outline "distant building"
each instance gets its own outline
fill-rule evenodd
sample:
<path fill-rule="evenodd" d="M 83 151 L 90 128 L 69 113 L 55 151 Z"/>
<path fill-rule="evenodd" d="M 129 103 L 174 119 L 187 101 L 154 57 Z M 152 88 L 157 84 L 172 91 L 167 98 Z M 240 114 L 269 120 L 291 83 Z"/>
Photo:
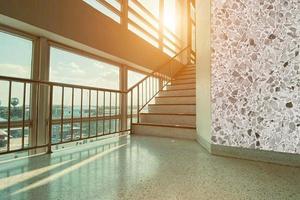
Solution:
<path fill-rule="evenodd" d="M 7 120 L 3 118 L 0 117 L 0 122 L 6 122 Z"/>

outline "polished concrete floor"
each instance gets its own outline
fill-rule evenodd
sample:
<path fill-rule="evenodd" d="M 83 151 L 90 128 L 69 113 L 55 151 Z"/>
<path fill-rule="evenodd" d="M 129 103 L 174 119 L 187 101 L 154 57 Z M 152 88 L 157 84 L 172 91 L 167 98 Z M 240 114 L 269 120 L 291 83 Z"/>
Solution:
<path fill-rule="evenodd" d="M 173 200 L 226 199 L 230 200 L 241 199 L 264 199 L 269 200 L 300 199 L 300 168 L 295 168 L 243 160 L 211 156 L 194 141 L 178 140 L 150 137 L 132 136 L 119 139 L 110 139 L 103 142 L 96 142 L 76 148 L 55 152 L 51 156 L 46 155 L 4 163 L 0 163 L 0 200 L 14 199 L 43 200 L 61 200 L 65 199 L 76 200 L 92 200 L 97 199 L 112 200 L 117 199 L 123 200 L 127 199 L 132 200 L 152 199 Z"/>

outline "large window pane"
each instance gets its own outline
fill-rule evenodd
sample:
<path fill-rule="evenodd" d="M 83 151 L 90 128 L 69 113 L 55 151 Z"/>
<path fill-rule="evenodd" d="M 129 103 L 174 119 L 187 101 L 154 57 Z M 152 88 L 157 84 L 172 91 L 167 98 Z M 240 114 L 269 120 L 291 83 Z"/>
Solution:
<path fill-rule="evenodd" d="M 129 88 L 136 84 L 137 83 L 145 77 L 147 76 L 144 74 L 129 70 L 128 71 L 128 79 L 127 83 L 128 85 L 127 87 Z"/>
<path fill-rule="evenodd" d="M 182 1 L 174 0 L 164 0 L 164 14 L 163 18 L 164 22 L 164 26 L 169 30 L 176 34 L 177 34 L 179 29 L 179 25 L 181 13 L 180 14 L 181 7 L 180 2 Z"/>
<path fill-rule="evenodd" d="M 114 65 L 103 62 L 66 51 L 53 47 L 51 47 L 50 52 L 50 81 L 57 82 L 72 84 L 105 88 L 112 89 L 119 89 L 119 67 Z"/>
<path fill-rule="evenodd" d="M 31 127 L 27 123 L 30 119 L 30 100 L 31 84 L 27 83 L 27 84 L 12 81 L 11 84 L 6 80 L 0 80 L 0 123 L 1 127 L 0 132 L 0 151 L 7 151 L 8 143 L 8 137 L 10 138 L 9 146 L 9 150 L 14 150 L 22 148 L 22 141 L 25 148 L 29 146 L 29 136 L 31 133 Z M 4 32 L 0 30 L 0 76 L 23 78 L 29 79 L 31 78 L 32 66 L 33 41 L 20 36 L 16 36 L 12 34 Z M 9 118 L 11 127 L 8 130 L 8 122 Z M 24 128 L 22 124 L 24 118 Z M 24 140 L 22 140 L 22 136 L 24 136 Z"/>
<path fill-rule="evenodd" d="M 107 6 L 100 1 L 94 0 L 84 0 L 84 2 L 85 2 L 95 9 L 99 11 L 103 14 L 112 19 L 116 22 L 119 23 L 121 22 L 121 19 L 119 15 L 114 12 Z M 121 6 L 119 2 L 115 0 L 107 0 L 106 2 L 114 8 L 118 10 L 119 11 L 121 11 Z"/>
<path fill-rule="evenodd" d="M 159 18 L 159 8 L 160 0 L 150 0 L 152 1 L 146 0 L 138 0 L 138 2 L 139 2 L 149 11 L 156 17 Z"/>
<path fill-rule="evenodd" d="M 32 54 L 33 42 L 30 40 L 19 37 L 9 34 L 0 31 L 0 75 L 2 76 L 6 76 L 24 78 L 31 78 Z"/>

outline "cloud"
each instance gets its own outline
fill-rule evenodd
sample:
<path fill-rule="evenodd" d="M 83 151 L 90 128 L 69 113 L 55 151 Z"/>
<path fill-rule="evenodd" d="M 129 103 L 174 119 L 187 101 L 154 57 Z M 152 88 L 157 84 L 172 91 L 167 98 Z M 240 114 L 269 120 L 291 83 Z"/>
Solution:
<path fill-rule="evenodd" d="M 31 67 L 29 66 L 18 65 L 14 64 L 0 63 L 0 75 L 5 76 L 17 77 L 24 78 L 30 78 L 31 74 Z"/>

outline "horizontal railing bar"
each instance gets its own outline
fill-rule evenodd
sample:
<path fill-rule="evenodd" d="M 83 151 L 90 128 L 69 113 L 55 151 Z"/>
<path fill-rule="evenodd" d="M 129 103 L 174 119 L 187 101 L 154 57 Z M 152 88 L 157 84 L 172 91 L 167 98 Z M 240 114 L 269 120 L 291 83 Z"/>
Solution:
<path fill-rule="evenodd" d="M 121 130 L 119 131 L 110 133 L 106 133 L 106 134 L 102 132 L 99 132 L 104 134 L 101 134 L 95 133 L 97 134 L 89 137 L 88 137 L 71 140 L 59 142 L 60 143 L 53 143 L 50 145 L 59 145 L 69 143 L 76 142 L 84 140 L 96 138 L 105 136 L 110 135 L 111 135 L 124 132 L 129 131 L 127 130 Z"/>
<path fill-rule="evenodd" d="M 80 141 L 84 140 L 89 139 L 111 135 L 119 133 L 121 133 L 125 132 L 130 131 L 129 129 L 127 130 L 121 130 L 117 132 L 115 132 L 108 134 L 97 135 L 85 138 L 69 141 L 64 141 L 60 143 L 51 143 L 51 145 L 57 145 L 69 143 L 74 142 Z M 20 148 L 18 149 L 7 151 L 0 151 L 0 155 L 14 153 L 18 152 L 31 150 L 36 149 L 47 147 L 48 147 L 48 144 L 44 144 L 46 145 L 42 145 L 31 147 Z"/>
<path fill-rule="evenodd" d="M 134 89 L 134 88 L 149 77 L 151 76 L 158 77 L 160 76 L 154 76 L 155 73 L 158 73 L 157 70 L 164 66 L 168 65 L 171 62 L 175 59 L 176 59 L 176 57 L 190 47 L 188 46 L 184 48 L 175 55 L 169 60 L 164 64 L 159 66 L 154 70 L 153 71 L 152 73 L 142 79 L 130 88 L 127 91 L 127 93 Z"/>
<path fill-rule="evenodd" d="M 84 86 L 71 84 L 54 82 L 48 81 L 34 80 L 30 79 L 18 78 L 14 77 L 0 76 L 0 80 L 10 81 L 26 83 L 34 83 L 41 84 L 49 86 L 58 87 L 63 87 L 79 89 L 101 91 L 106 91 L 120 93 L 126 93 L 119 90 L 110 89 L 93 87 L 91 86 Z"/>
<path fill-rule="evenodd" d="M 95 115 L 95 117 L 89 117 L 91 118 L 87 117 L 77 118 L 73 118 L 73 123 L 80 123 L 81 121 L 83 122 L 94 121 L 103 120 L 116 119 L 120 119 L 121 117 L 121 115 L 113 115 L 111 119 L 109 116 L 102 117 L 104 116 L 99 116 L 98 119 Z M 72 118 L 65 118 L 61 121 L 65 124 L 66 123 L 70 123 L 72 122 Z M 52 119 L 52 123 L 53 125 L 56 124 L 60 124 L 61 120 L 62 119 Z"/>
<path fill-rule="evenodd" d="M 22 128 L 23 126 L 23 121 L 11 121 L 10 123 L 10 127 L 13 128 Z M 31 120 L 25 120 L 24 123 L 25 128 L 27 126 L 32 126 L 32 124 L 33 124 Z M 7 128 L 7 122 L 0 122 L 0 129 L 4 129 Z"/>
<path fill-rule="evenodd" d="M 14 153 L 24 151 L 36 149 L 41 148 L 47 147 L 49 145 L 47 144 L 43 145 L 41 145 L 32 147 L 28 147 L 16 149 L 8 151 L 0 151 L 0 155 Z"/>
<path fill-rule="evenodd" d="M 137 83 L 128 89 L 127 92 L 128 93 L 132 90 L 138 85 L 145 80 L 151 76 L 159 78 L 157 77 L 160 77 L 154 74 L 159 72 L 153 71 L 152 73 L 142 79 Z"/>

